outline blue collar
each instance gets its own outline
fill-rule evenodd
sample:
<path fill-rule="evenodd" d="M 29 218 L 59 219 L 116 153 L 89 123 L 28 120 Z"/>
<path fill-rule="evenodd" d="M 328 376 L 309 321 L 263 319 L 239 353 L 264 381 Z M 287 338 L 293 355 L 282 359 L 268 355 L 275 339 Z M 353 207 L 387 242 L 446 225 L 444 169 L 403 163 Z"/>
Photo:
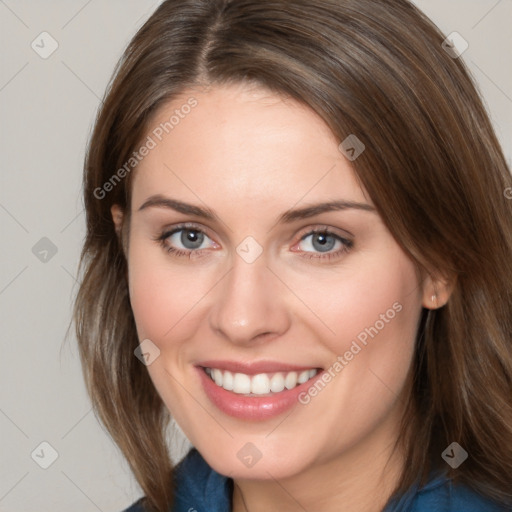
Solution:
<path fill-rule="evenodd" d="M 218 473 L 210 467 L 196 449 L 192 448 L 186 456 L 175 468 L 176 483 L 175 490 L 175 503 L 172 512 L 231 512 L 232 506 L 233 480 Z M 438 470 L 432 473 L 427 483 L 420 487 L 418 482 L 412 486 L 405 494 L 390 499 L 383 512 L 486 512 L 511 512 L 512 508 L 499 505 L 480 495 L 464 485 L 456 485 L 447 477 L 446 473 Z M 143 509 L 131 508 L 126 512 L 139 512 Z"/>

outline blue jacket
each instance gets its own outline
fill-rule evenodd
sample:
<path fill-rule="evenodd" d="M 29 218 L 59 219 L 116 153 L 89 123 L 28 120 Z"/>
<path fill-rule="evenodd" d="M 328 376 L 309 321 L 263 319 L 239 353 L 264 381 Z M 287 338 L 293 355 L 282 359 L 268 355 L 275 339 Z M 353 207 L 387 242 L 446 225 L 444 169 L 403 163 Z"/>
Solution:
<path fill-rule="evenodd" d="M 177 491 L 173 512 L 231 512 L 231 499 L 233 487 L 233 480 L 221 475 L 211 468 L 196 449 L 192 448 L 187 455 L 175 468 Z M 408 493 L 397 500 L 390 501 L 383 512 L 512 512 L 512 508 L 500 506 L 463 486 L 454 486 L 443 474 L 430 480 L 421 490 L 416 487 L 411 488 Z M 139 500 L 123 512 L 146 512 L 142 506 Z"/>

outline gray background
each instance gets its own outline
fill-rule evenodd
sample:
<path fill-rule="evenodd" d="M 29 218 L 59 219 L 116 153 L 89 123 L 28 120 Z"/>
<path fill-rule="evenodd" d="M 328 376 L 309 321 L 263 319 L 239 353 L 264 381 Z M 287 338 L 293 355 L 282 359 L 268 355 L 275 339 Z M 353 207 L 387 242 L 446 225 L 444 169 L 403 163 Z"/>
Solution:
<path fill-rule="evenodd" d="M 0 301 L 1 326 L 0 419 L 0 512 L 119 511 L 140 496 L 140 491 L 120 453 L 95 418 L 85 392 L 74 337 L 63 343 L 70 318 L 72 297 L 76 291 L 76 268 L 84 232 L 84 218 L 80 193 L 82 163 L 85 145 L 102 95 L 117 60 L 130 38 L 160 2 L 147 0 L 70 1 L 0 0 L 1 66 L 0 72 L 1 166 L 0 207 L 1 242 Z M 511 36 L 512 0 L 419 0 L 415 3 L 427 13 L 446 34 L 457 30 L 470 44 L 463 56 L 477 80 L 510 163 L 512 151 L 512 95 Z M 46 30 L 58 43 L 58 49 L 45 60 L 31 47 L 32 41 L 40 53 L 49 49 L 51 41 L 37 36 Z M 173 440 L 177 460 L 187 448 L 186 439 L 179 437 Z M 52 450 L 39 443 L 48 442 L 59 456 L 46 470 L 39 465 L 51 462 Z"/>

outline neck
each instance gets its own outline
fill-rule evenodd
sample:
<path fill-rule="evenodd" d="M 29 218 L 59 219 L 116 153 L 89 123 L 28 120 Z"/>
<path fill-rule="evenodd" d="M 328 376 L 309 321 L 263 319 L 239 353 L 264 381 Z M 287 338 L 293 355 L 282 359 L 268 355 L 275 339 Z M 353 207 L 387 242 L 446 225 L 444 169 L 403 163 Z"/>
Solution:
<path fill-rule="evenodd" d="M 319 464 L 313 464 L 300 473 L 287 478 L 264 480 L 234 480 L 233 501 L 232 512 L 268 512 L 268 510 L 278 510 L 282 512 L 292 512 L 314 510 L 325 512 L 380 512 L 385 507 L 399 480 L 404 463 L 403 456 L 393 452 L 394 438 L 392 443 L 384 432 L 380 432 L 371 439 L 367 439 L 351 450 Z"/>

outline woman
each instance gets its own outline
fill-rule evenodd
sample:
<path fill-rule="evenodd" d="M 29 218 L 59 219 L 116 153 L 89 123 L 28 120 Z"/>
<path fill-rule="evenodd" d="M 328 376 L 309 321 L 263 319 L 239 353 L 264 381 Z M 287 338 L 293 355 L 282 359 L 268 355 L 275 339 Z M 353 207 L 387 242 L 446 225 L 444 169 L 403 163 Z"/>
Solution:
<path fill-rule="evenodd" d="M 96 411 L 125 456 L 145 494 L 129 511 L 268 511 L 505 511 L 512 507 L 512 255 L 511 176 L 485 110 L 461 59 L 445 49 L 441 32 L 407 0 L 209 0 L 164 1 L 131 41 L 111 83 L 90 141 L 83 177 L 88 232 L 82 255 L 82 282 L 74 309 L 85 380 Z M 194 447 L 175 469 L 170 461 L 165 432 L 172 415 Z"/>

